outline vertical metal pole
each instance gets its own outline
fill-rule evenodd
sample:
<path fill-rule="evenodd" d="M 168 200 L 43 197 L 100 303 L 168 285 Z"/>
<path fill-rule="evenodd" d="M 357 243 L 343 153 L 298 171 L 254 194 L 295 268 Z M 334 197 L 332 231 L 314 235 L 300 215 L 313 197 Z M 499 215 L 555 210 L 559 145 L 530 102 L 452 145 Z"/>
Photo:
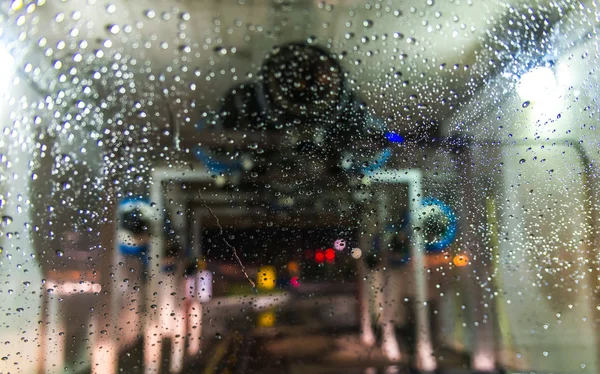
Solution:
<path fill-rule="evenodd" d="M 173 305 L 175 316 L 173 317 L 174 321 L 173 328 L 171 332 L 171 340 L 172 342 L 171 349 L 170 373 L 178 373 L 182 371 L 183 367 L 185 352 L 185 346 L 186 336 L 185 332 L 187 327 L 187 308 L 183 305 Z M 175 279 L 175 282 L 179 283 L 178 279 Z M 177 298 L 173 297 L 174 301 Z"/>
<path fill-rule="evenodd" d="M 415 303 L 416 311 L 416 336 L 417 368 L 426 371 L 432 371 L 436 369 L 436 363 L 433 351 L 428 311 L 427 282 L 424 259 L 425 245 L 421 223 L 421 217 L 417 216 L 421 210 L 422 190 L 422 176 L 420 171 L 414 170 L 408 171 L 409 181 L 409 188 L 408 195 L 411 214 L 411 222 L 413 237 L 410 250 L 412 259 L 416 291 L 416 298 Z"/>
<path fill-rule="evenodd" d="M 362 343 L 369 347 L 374 345 L 376 340 L 371 321 L 371 316 L 370 289 L 369 285 L 371 281 L 368 278 L 367 270 L 365 262 L 365 257 L 369 250 L 369 241 L 368 228 L 370 227 L 368 215 L 363 213 L 361 221 L 361 226 L 365 227 L 365 234 L 360 236 L 358 245 L 362 253 L 361 257 L 357 259 L 358 288 L 360 329 L 360 338 Z M 368 209 L 365 203 L 362 205 L 363 211 L 367 211 Z"/>
<path fill-rule="evenodd" d="M 188 353 L 190 356 L 194 356 L 198 354 L 200 349 L 200 342 L 202 330 L 202 305 L 199 301 L 199 294 L 198 285 L 196 280 L 197 274 L 192 277 L 188 277 L 186 283 L 187 297 L 189 298 L 189 302 L 187 310 L 187 317 Z"/>
<path fill-rule="evenodd" d="M 421 219 L 418 215 L 421 210 L 422 188 L 422 174 L 420 170 L 416 169 L 407 169 L 405 170 L 382 170 L 372 177 L 374 181 L 381 183 L 407 183 L 409 187 L 408 193 L 409 203 L 409 207 L 411 214 L 411 227 L 413 235 L 411 245 L 411 259 L 414 275 L 415 284 L 416 348 L 416 365 L 418 369 L 425 371 L 433 371 L 436 367 L 436 361 L 433 355 L 433 351 L 428 311 L 427 282 L 427 277 L 425 271 L 424 255 L 425 251 L 425 244 L 422 231 L 420 227 L 421 223 Z"/>
<path fill-rule="evenodd" d="M 92 349 L 90 374 L 111 374 L 117 372 L 118 360 L 118 341 L 112 337 L 101 333 L 103 326 L 101 322 L 103 318 L 102 316 L 98 317 L 92 317 L 90 320 L 92 326 L 90 330 L 93 332 L 91 344 Z"/>
<path fill-rule="evenodd" d="M 371 322 L 369 290 L 369 283 L 366 279 L 367 273 L 365 262 L 362 257 L 357 260 L 358 282 L 359 311 L 361 338 L 362 343 L 368 346 L 371 346 L 375 344 L 375 336 Z M 361 250 L 364 251 L 366 247 L 362 246 Z"/>
<path fill-rule="evenodd" d="M 123 259 L 123 255 L 120 254 L 118 246 L 118 231 L 117 226 L 118 218 L 117 209 L 113 209 L 111 213 L 113 218 L 112 220 L 113 224 L 112 243 L 108 242 L 106 249 L 112 250 L 112 263 L 108 265 L 111 266 L 115 275 L 113 282 L 111 282 L 110 302 L 111 324 L 116 327 L 112 333 L 118 334 L 119 319 L 122 311 L 125 306 L 122 301 L 126 299 L 126 286 L 122 281 L 124 277 L 122 267 L 118 265 Z M 112 338 L 116 347 L 111 347 L 117 351 L 114 357 L 108 357 L 95 351 L 100 348 L 95 346 L 91 361 L 92 369 L 92 373 L 99 373 L 103 372 L 110 374 L 117 372 L 118 348 L 118 341 L 124 339 L 123 336 L 119 336 L 120 339 Z M 111 358 L 115 361 L 110 370 L 106 364 L 106 360 Z M 104 341 L 107 345 L 110 342 Z M 100 364 L 100 368 L 95 367 Z M 117 203 L 113 200 L 113 204 Z"/>
<path fill-rule="evenodd" d="M 382 295 L 381 305 L 382 311 L 379 323 L 382 333 L 382 349 L 385 356 L 391 361 L 396 362 L 401 359 L 401 355 L 399 346 L 396 335 L 395 324 L 393 321 L 394 308 L 395 304 L 391 302 L 391 299 L 399 295 L 392 295 L 390 288 L 392 288 L 391 279 L 391 270 L 389 266 L 389 236 L 386 231 L 388 213 L 387 206 L 389 206 L 389 200 L 387 194 L 384 193 L 378 200 L 378 223 L 381 231 L 379 232 L 380 238 L 380 265 L 378 271 L 381 281 L 381 291 Z"/>
<path fill-rule="evenodd" d="M 201 347 L 202 323 L 202 305 L 199 301 L 199 293 L 200 291 L 197 280 L 201 269 L 198 269 L 197 274 L 188 279 L 188 296 L 190 301 L 187 312 L 188 324 L 188 354 L 194 356 L 198 354 Z M 203 262 L 202 241 L 202 237 L 203 209 L 198 208 L 193 210 L 193 215 L 195 222 L 192 223 L 192 233 L 193 255 Z"/>
<path fill-rule="evenodd" d="M 164 212 L 162 186 L 162 179 L 158 174 L 152 181 L 150 189 L 150 195 L 151 203 L 155 205 L 159 219 L 152 221 L 151 234 L 151 238 L 148 248 L 148 282 L 146 292 L 146 310 L 144 332 L 144 354 L 145 374 L 159 373 L 162 351 L 161 342 L 161 338 L 163 331 L 159 317 L 163 306 L 159 303 L 161 292 L 159 284 L 161 273 L 160 273 L 163 255 L 162 251 L 164 247 L 163 229 L 163 216 Z"/>
<path fill-rule="evenodd" d="M 461 176 L 463 179 L 462 183 L 464 187 L 463 196 L 463 237 L 470 253 L 473 272 L 469 275 L 473 278 L 468 283 L 468 293 L 472 312 L 473 322 L 477 323 L 474 330 L 474 339 L 471 358 L 471 366 L 474 370 L 485 371 L 491 371 L 495 369 L 494 324 L 493 325 L 492 306 L 493 300 L 489 298 L 489 293 L 480 285 L 487 283 L 485 279 L 491 270 L 487 256 L 486 242 L 476 227 L 487 221 L 486 214 L 486 194 L 483 189 L 484 181 L 476 169 L 472 154 L 473 146 L 468 146 L 463 149 L 463 161 L 464 169 Z M 487 287 L 492 287 L 490 282 Z"/>
<path fill-rule="evenodd" d="M 44 372 L 47 373 L 60 372 L 64 370 L 65 362 L 65 346 L 66 342 L 65 327 L 60 311 L 60 307 L 58 291 L 54 291 L 48 298 L 48 323 L 46 339 L 48 339 L 46 348 L 45 361 L 46 363 Z"/>

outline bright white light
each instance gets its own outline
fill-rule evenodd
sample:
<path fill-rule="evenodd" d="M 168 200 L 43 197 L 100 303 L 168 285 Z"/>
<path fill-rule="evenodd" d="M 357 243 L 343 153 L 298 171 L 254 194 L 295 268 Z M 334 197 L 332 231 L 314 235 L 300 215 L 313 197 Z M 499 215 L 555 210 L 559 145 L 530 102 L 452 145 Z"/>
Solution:
<path fill-rule="evenodd" d="M 102 288 L 100 284 L 92 283 L 87 281 L 82 283 L 70 282 L 63 282 L 59 283 L 49 282 L 46 283 L 46 288 L 60 295 L 68 295 L 84 293 L 97 293 L 101 292 Z"/>
<path fill-rule="evenodd" d="M 4 49 L 0 47 L 0 86 L 3 90 L 10 81 L 13 76 L 13 72 L 14 58 L 9 52 Z"/>
<path fill-rule="evenodd" d="M 522 100 L 534 102 L 550 98 L 556 96 L 557 84 L 554 73 L 549 67 L 536 67 L 523 75 L 520 79 L 516 87 L 517 92 Z"/>

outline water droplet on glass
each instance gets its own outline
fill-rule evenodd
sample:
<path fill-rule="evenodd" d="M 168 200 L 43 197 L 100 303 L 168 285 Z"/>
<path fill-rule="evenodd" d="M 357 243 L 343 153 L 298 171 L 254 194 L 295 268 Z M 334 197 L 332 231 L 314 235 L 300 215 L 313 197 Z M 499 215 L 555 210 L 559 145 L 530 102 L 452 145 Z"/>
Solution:
<path fill-rule="evenodd" d="M 56 252 L 55 252 L 58 257 L 62 257 L 64 256 L 64 252 L 61 250 L 56 250 Z"/>
<path fill-rule="evenodd" d="M 110 33 L 115 34 L 119 33 L 120 29 L 120 27 L 119 26 L 115 24 L 112 24 L 107 26 L 107 29 Z"/>

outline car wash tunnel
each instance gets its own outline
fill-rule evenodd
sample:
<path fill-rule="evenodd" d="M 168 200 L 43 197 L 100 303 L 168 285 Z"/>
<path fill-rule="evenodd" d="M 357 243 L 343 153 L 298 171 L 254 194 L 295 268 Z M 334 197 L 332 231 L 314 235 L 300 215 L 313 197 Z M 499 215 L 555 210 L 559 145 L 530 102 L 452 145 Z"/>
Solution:
<path fill-rule="evenodd" d="M 0 3 L 0 278 L 0 373 L 215 373 L 284 373 L 600 374 L 600 167 L 599 92 L 600 10 L 593 0 L 106 0 L 8 0 Z"/>

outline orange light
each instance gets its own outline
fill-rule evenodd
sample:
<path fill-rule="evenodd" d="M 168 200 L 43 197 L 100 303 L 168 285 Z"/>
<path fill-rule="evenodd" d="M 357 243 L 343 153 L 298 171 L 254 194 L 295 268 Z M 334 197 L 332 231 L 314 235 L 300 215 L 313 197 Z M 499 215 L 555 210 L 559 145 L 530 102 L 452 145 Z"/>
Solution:
<path fill-rule="evenodd" d="M 297 273 L 299 270 L 299 266 L 297 262 L 295 261 L 290 261 L 288 264 L 288 268 L 289 272 L 293 273 Z"/>
<path fill-rule="evenodd" d="M 463 267 L 468 265 L 469 261 L 469 259 L 467 255 L 463 254 L 457 254 L 459 255 L 455 255 L 453 259 L 453 264 L 458 267 Z"/>

